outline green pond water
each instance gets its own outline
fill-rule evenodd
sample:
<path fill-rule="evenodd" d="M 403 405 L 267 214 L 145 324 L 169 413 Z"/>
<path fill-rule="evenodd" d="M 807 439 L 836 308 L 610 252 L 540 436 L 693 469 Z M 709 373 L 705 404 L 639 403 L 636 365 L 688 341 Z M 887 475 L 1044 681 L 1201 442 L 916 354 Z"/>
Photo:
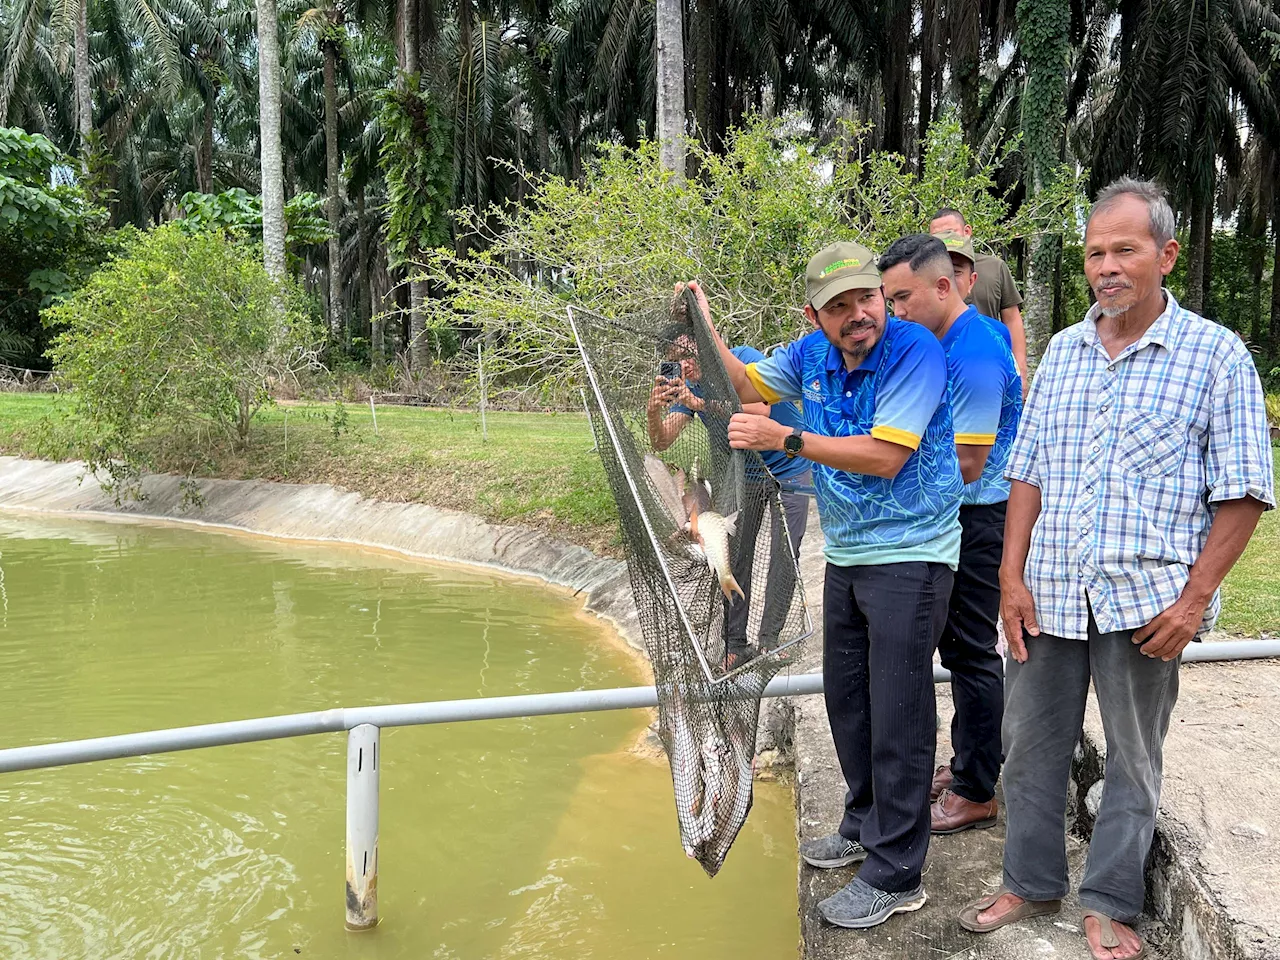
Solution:
<path fill-rule="evenodd" d="M 798 937 L 794 816 L 788 788 L 758 783 L 755 807 L 720 875 L 711 881 L 681 852 L 667 767 L 631 751 L 649 715 L 633 711 L 384 730 L 382 737 L 379 928 L 367 934 L 343 930 L 345 736 L 336 734 L 0 776 L 0 958 L 557 958 L 775 958 L 795 956 Z M 515 579 L 344 548 L 281 543 L 173 527 L 0 515 L 0 745 L 12 746 L 331 707 L 619 686 L 642 681 L 635 664 L 567 596 Z"/>

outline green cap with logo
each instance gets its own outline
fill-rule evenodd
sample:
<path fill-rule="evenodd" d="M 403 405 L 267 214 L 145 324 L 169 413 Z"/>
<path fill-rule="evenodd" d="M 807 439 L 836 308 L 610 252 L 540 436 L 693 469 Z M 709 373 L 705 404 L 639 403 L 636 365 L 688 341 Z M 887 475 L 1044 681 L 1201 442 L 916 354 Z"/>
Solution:
<path fill-rule="evenodd" d="M 810 259 L 806 272 L 806 292 L 809 303 L 816 309 L 822 309 L 835 295 L 855 289 L 878 289 L 881 285 L 881 278 L 876 263 L 876 257 L 869 249 L 857 243 L 841 242 L 825 247 Z"/>
<path fill-rule="evenodd" d="M 971 264 L 976 264 L 976 255 L 970 238 L 959 232 L 951 231 L 942 231 L 933 235 L 943 242 L 949 253 L 959 254 L 969 260 Z"/>

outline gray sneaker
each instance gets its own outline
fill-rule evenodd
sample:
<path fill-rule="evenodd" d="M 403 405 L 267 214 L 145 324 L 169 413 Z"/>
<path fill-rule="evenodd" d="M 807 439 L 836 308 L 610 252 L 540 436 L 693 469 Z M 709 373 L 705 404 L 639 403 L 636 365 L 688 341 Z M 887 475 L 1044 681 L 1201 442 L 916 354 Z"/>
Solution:
<path fill-rule="evenodd" d="M 803 843 L 799 849 L 802 859 L 811 866 L 823 869 L 833 869 L 847 866 L 865 859 L 868 853 L 860 843 L 848 839 L 837 833 L 832 835 Z"/>
<path fill-rule="evenodd" d="M 927 897 L 923 885 L 919 884 L 914 890 L 894 893 L 879 890 L 860 878 L 856 878 L 837 893 L 819 903 L 817 909 L 822 919 L 831 924 L 845 928 L 862 929 L 875 926 L 889 919 L 893 914 L 918 910 L 925 904 Z"/>

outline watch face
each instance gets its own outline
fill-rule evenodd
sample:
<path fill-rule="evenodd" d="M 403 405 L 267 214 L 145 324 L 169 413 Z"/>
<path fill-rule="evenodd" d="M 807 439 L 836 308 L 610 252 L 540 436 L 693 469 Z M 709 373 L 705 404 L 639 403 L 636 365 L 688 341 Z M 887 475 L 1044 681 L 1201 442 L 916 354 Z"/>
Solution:
<path fill-rule="evenodd" d="M 791 434 L 784 439 L 784 449 L 788 452 L 793 454 L 797 453 L 802 449 L 803 443 L 802 437 L 795 434 Z"/>

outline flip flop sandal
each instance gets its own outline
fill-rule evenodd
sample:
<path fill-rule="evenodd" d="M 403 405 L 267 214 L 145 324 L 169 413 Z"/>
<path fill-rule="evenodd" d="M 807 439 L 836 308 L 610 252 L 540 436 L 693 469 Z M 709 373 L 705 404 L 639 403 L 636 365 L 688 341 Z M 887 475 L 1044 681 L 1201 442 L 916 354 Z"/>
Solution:
<path fill-rule="evenodd" d="M 984 911 L 995 905 L 1001 897 L 1013 892 L 1002 886 L 997 892 L 970 903 L 959 913 L 959 922 L 965 929 L 975 933 L 984 933 L 991 932 L 1016 921 L 1039 916 L 1057 914 L 1061 908 L 1061 900 L 1033 901 L 1024 901 L 1003 915 L 998 919 L 986 922 L 979 921 L 978 917 Z"/>
<path fill-rule="evenodd" d="M 1085 909 L 1082 914 L 1082 927 L 1083 920 L 1092 917 L 1099 921 L 1099 943 L 1102 948 L 1112 950 L 1122 944 L 1114 929 L 1112 918 L 1093 910 Z M 1139 960 L 1147 956 L 1146 944 L 1139 938 L 1139 952 L 1126 960 Z M 1090 952 L 1092 956 L 1092 946 Z"/>

